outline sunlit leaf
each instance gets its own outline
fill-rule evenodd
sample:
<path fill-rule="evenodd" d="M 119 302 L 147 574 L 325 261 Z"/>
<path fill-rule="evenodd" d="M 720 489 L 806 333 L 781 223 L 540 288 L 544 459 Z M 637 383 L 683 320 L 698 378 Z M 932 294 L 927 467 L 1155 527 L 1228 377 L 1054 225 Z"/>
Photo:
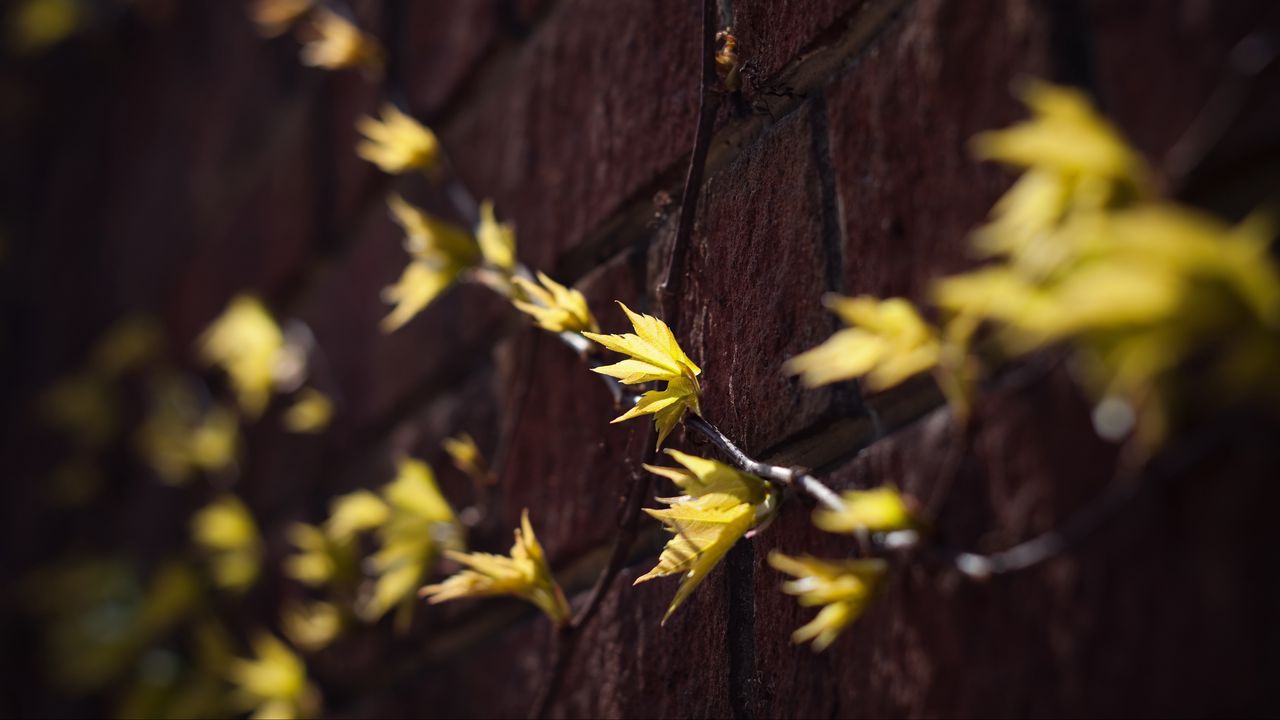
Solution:
<path fill-rule="evenodd" d="M 886 486 L 868 490 L 846 490 L 841 497 L 844 509 L 839 511 L 822 508 L 815 510 L 813 517 L 814 525 L 826 531 L 835 533 L 884 532 L 913 528 L 917 524 L 912 512 L 904 498 L 895 488 Z"/>
<path fill-rule="evenodd" d="M 515 542 L 508 557 L 484 553 L 464 553 L 453 551 L 447 553 L 449 558 L 468 567 L 440 583 L 423 587 L 419 593 L 433 604 L 461 598 L 506 595 L 514 596 L 534 604 L 558 625 L 568 620 L 570 609 L 563 593 L 552 576 L 542 548 L 533 532 L 526 509 L 522 514 L 520 528 L 515 531 Z"/>
<path fill-rule="evenodd" d="M 251 710 L 253 718 L 298 718 L 310 716 L 319 710 L 318 693 L 308 681 L 305 664 L 285 643 L 269 633 L 262 631 L 255 636 L 252 643 L 254 657 L 237 659 L 230 666 L 228 675 L 235 688 L 237 704 L 247 710 Z"/>
<path fill-rule="evenodd" d="M 432 175 L 437 173 L 441 160 L 440 145 L 434 133 L 391 103 L 387 103 L 382 107 L 380 120 L 365 115 L 357 121 L 357 128 L 366 139 L 357 144 L 356 152 L 360 157 L 376 165 L 385 172 L 392 174 L 401 174 L 418 169 Z"/>
<path fill-rule="evenodd" d="M 812 387 L 865 376 L 872 390 L 882 390 L 892 387 L 917 374 L 932 370 L 939 363 L 941 344 L 936 333 L 921 317 L 909 302 L 900 298 L 880 300 L 867 296 L 848 298 L 830 295 L 824 301 L 848 326 L 817 347 L 789 360 L 784 367 L 786 373 L 801 375 L 806 385 Z"/>
<path fill-rule="evenodd" d="M 765 482 L 719 462 L 667 449 L 667 453 L 685 468 L 644 466 L 651 472 L 671 480 L 685 494 L 670 498 L 658 498 L 669 507 L 659 510 L 645 509 L 646 513 L 659 520 L 672 535 L 654 568 L 636 580 L 636 584 L 656 578 L 677 574 L 682 576 L 679 588 L 663 619 L 663 624 L 698 586 L 738 540 L 772 515 L 777 506 L 777 494 Z"/>
<path fill-rule="evenodd" d="M 515 246 L 515 229 L 511 223 L 501 223 L 497 221 L 492 201 L 486 199 L 479 207 L 480 220 L 476 230 L 476 240 L 486 263 L 508 274 L 514 270 L 516 265 Z"/>
<path fill-rule="evenodd" d="M 792 642 L 799 643 L 813 640 L 813 650 L 818 651 L 826 650 L 841 632 L 859 617 L 874 594 L 887 570 L 887 563 L 881 559 L 837 560 L 822 560 L 809 556 L 791 557 L 774 550 L 767 557 L 771 566 L 796 578 L 783 584 L 783 591 L 798 597 L 802 606 L 821 606 L 822 610 L 813 620 L 793 633 Z"/>
<path fill-rule="evenodd" d="M 268 404 L 279 364 L 287 357 L 285 337 L 275 319 L 262 302 L 255 296 L 243 294 L 235 297 L 220 316 L 214 320 L 200 337 L 197 344 L 200 358 L 205 364 L 218 367 L 226 372 L 236 393 L 240 405 L 248 417 L 257 418 Z"/>
<path fill-rule="evenodd" d="M 596 322 L 589 309 L 585 298 L 580 291 L 559 284 L 539 271 L 536 283 L 524 277 L 514 277 L 513 281 L 520 292 L 512 301 L 514 306 L 531 317 L 541 328 L 554 333 L 570 332 L 577 333 L 599 331 Z"/>
<path fill-rule="evenodd" d="M 256 25 L 260 34 L 265 37 L 276 37 L 285 33 L 300 19 L 313 8 L 316 0 L 254 0 L 251 4 L 249 10 L 250 17 Z"/>
<path fill-rule="evenodd" d="M 618 422 L 648 414 L 654 414 L 659 447 L 688 410 L 700 415 L 699 399 L 700 387 L 697 377 L 701 372 L 680 347 L 669 327 L 656 317 L 632 312 L 626 305 L 618 302 L 636 329 L 634 334 L 605 335 L 583 331 L 584 336 L 615 352 L 629 356 L 628 360 L 592 369 L 598 373 L 614 377 L 624 384 L 637 384 L 655 381 L 668 381 L 665 388 L 644 393 L 635 406 L 612 422 Z"/>
<path fill-rule="evenodd" d="M 192 540 L 204 550 L 209 559 L 213 579 L 219 586 L 234 592 L 243 592 L 257 580 L 261 564 L 262 544 L 256 524 L 247 507 L 233 495 L 225 494 L 208 504 L 194 515 L 191 522 Z"/>
<path fill-rule="evenodd" d="M 331 400 L 324 394 L 312 388 L 304 388 L 298 395 L 294 403 L 285 412 L 283 419 L 284 427 L 292 432 L 309 434 L 323 432 L 328 426 L 333 416 L 333 405 Z"/>
<path fill-rule="evenodd" d="M 312 37 L 302 48 L 301 57 L 302 64 L 333 70 L 348 68 L 364 68 L 370 71 L 378 71 L 382 68 L 383 54 L 381 47 L 373 37 L 364 33 L 349 20 L 327 8 L 321 8 L 313 13 Z"/>

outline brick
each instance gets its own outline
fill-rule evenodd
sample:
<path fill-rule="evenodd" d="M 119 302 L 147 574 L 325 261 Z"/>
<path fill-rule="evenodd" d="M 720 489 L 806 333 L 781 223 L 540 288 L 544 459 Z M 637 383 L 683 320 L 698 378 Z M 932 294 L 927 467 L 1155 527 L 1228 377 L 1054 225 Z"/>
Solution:
<path fill-rule="evenodd" d="M 371 423 L 378 423 L 388 413 L 412 410 L 402 404 L 416 398 L 422 403 L 448 390 L 450 379 L 464 376 L 515 321 L 514 314 L 496 294 L 476 284 L 461 283 L 449 289 L 402 328 L 387 335 L 378 326 L 391 307 L 380 298 L 382 288 L 395 282 L 410 259 L 401 246 L 400 231 L 389 218 L 375 218 L 347 255 L 327 271 L 300 308 L 300 316 L 309 322 L 319 345 L 326 351 L 328 369 L 344 401 L 344 412 L 336 418 L 342 429 L 354 432 Z M 425 352 L 423 348 L 440 348 L 435 352 Z"/>
<path fill-rule="evenodd" d="M 811 527 L 808 509 L 793 504 L 754 545 L 755 715 L 770 716 L 1074 715 L 1193 712 L 1250 707 L 1269 692 L 1260 684 L 1245 680 L 1250 662 L 1229 648 L 1259 648 L 1246 620 L 1214 609 L 1263 591 L 1240 553 L 1244 524 L 1232 540 L 1212 541 L 1214 522 L 1233 513 L 1248 515 L 1248 500 L 1222 498 L 1222 492 L 1258 493 L 1264 472 L 1259 449 L 1226 469 L 1205 458 L 1183 472 L 1213 475 L 1181 486 L 1151 481 L 1146 490 L 1068 553 L 1037 568 L 978 584 L 926 560 L 893 573 L 862 619 L 821 656 L 787 643 L 790 632 L 815 614 L 776 590 L 783 577 L 764 562 L 770 549 L 838 557 L 848 551 L 848 543 Z M 1097 497 L 1111 477 L 1116 451 L 1091 435 L 1086 405 L 1064 373 L 1055 373 L 1026 387 L 990 393 L 980 406 L 974 443 L 964 457 L 936 526 L 942 543 L 991 552 L 1063 524 Z M 892 481 L 927 504 L 943 483 L 955 437 L 945 414 L 939 413 L 879 443 L 830 477 L 832 485 L 865 487 Z M 1178 602 L 1169 601 L 1169 588 L 1181 588 Z"/>
<path fill-rule="evenodd" d="M 758 91 L 769 87 L 768 81 L 787 65 L 821 42 L 824 36 L 838 32 L 844 28 L 847 23 L 839 22 L 866 4 L 866 0 L 819 0 L 815 2 L 799 0 L 736 0 L 733 4 L 733 31 L 738 43 L 740 62 L 746 65 L 747 78 L 758 85 L 750 90 Z"/>
<path fill-rule="evenodd" d="M 1266 186 L 1264 161 L 1255 148 L 1273 146 L 1280 140 L 1273 118 L 1280 109 L 1280 73 L 1273 67 L 1245 83 L 1240 106 L 1220 105 L 1229 123 L 1225 133 L 1190 179 L 1167 177 L 1166 154 L 1187 133 L 1198 114 L 1211 103 L 1215 92 L 1239 78 L 1231 65 L 1231 54 L 1236 44 L 1254 32 L 1260 37 L 1280 31 L 1280 8 L 1265 2 L 1205 3 L 1187 2 L 1172 3 L 1146 2 L 1123 3 L 1089 2 L 1082 8 L 1094 64 L 1092 78 L 1103 107 L 1129 140 L 1149 159 L 1161 181 L 1179 193 L 1239 215 L 1262 201 Z"/>
<path fill-rule="evenodd" d="M 970 230 L 984 220 L 993 202 L 1009 184 L 1009 174 L 991 165 L 974 162 L 967 149 L 969 138 L 979 131 L 1005 126 L 1023 115 L 1010 93 L 1012 79 L 1028 73 L 1043 75 L 1046 59 L 1039 16 L 1028 15 L 1028 5 L 1012 2 L 982 3 L 979 7 L 930 1 L 913 4 L 844 76 L 834 81 L 827 91 L 832 132 L 831 146 L 844 232 L 844 291 L 849 294 L 900 295 L 923 300 L 933 277 L 967 267 L 966 239 Z"/>
<path fill-rule="evenodd" d="M 616 530 L 618 510 L 649 439 L 646 417 L 611 426 L 610 421 L 621 414 L 604 384 L 572 351 L 543 331 L 531 328 L 512 340 L 505 366 L 500 415 L 513 423 L 508 455 L 499 478 L 504 517 L 513 528 L 523 507 L 529 507 L 531 519 L 553 562 L 561 563 L 589 549 L 611 542 Z M 642 307 L 642 253 L 623 256 L 578 283 L 604 332 L 621 332 L 631 327 L 613 300 L 622 300 L 634 308 Z"/>
<path fill-rule="evenodd" d="M 785 118 L 707 183 L 699 210 L 699 218 L 684 259 L 683 295 L 677 300 L 676 328 L 687 352 L 704 369 L 702 408 L 706 417 L 753 453 L 818 420 L 830 407 L 833 393 L 827 389 L 808 391 L 782 373 L 781 366 L 790 357 L 823 341 L 833 329 L 832 319 L 819 302 L 828 285 L 828 210 L 817 157 L 814 130 L 821 109 L 811 104 Z"/>
<path fill-rule="evenodd" d="M 525 260 L 549 269 L 558 253 L 577 244 L 632 196 L 651 194 L 659 177 L 690 150 L 698 97 L 699 11 L 692 0 L 662 5 L 636 0 L 603 3 L 587 0 L 557 3 L 500 78 L 440 130 L 465 182 L 476 194 L 495 198 L 499 211 L 517 221 Z"/>
<path fill-rule="evenodd" d="M 478 0 L 464 3 L 406 3 L 404 65 L 409 106 L 428 117 L 447 110 L 445 104 L 452 96 L 470 89 L 463 86 L 490 53 L 494 52 L 502 36 L 503 22 L 501 3 L 494 0 Z"/>
<path fill-rule="evenodd" d="M 545 664 L 549 656 L 549 625 L 542 617 L 530 618 L 506 630 L 475 639 L 456 652 L 441 658 L 431 658 L 410 664 L 412 672 L 396 682 L 389 692 L 371 696 L 353 688 L 351 715 L 356 717 L 527 718 L 542 682 Z"/>
<path fill-rule="evenodd" d="M 635 579 L 649 567 L 625 568 L 579 640 L 574 659 L 567 668 L 565 683 L 550 713 L 566 717 L 731 717 L 733 712 L 728 672 L 727 600 L 722 571 L 709 577 L 663 627 L 660 622 L 678 583 L 673 579 L 654 580 L 632 587 Z"/>
<path fill-rule="evenodd" d="M 302 127 L 299 136 L 272 166 L 265 168 L 254 192 L 244 197 L 242 203 L 226 210 L 227 217 L 219 222 L 221 231 L 196 244 L 176 286 L 177 300 L 167 311 L 166 319 L 182 341 L 192 341 L 223 308 L 232 296 L 243 291 L 252 291 L 264 296 L 268 303 L 272 302 L 271 291 L 284 283 L 304 265 L 303 258 L 313 249 L 317 231 L 313 198 L 316 186 L 312 179 L 316 163 L 311 153 L 314 128 Z"/>

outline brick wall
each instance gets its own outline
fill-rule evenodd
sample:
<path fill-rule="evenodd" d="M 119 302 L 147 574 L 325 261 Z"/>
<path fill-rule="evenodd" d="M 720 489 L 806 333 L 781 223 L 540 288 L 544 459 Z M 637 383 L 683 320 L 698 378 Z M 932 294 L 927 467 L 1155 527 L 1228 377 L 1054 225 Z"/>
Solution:
<path fill-rule="evenodd" d="M 565 587 L 580 604 L 607 557 L 623 496 L 650 437 L 643 423 L 607 424 L 616 413 L 607 390 L 568 352 L 479 287 L 456 287 L 397 334 L 381 335 L 379 289 L 396 278 L 404 257 L 381 197 L 394 186 L 435 208 L 449 207 L 437 189 L 383 177 L 353 154 L 355 118 L 377 108 L 386 88 L 358 76 L 299 68 L 294 41 L 257 39 L 238 2 L 151 3 L 156 14 L 123 13 L 41 61 L 0 72 L 17 99 L 6 120 L 3 275 L 5 416 L 4 555 L 17 575 L 59 553 L 109 542 L 152 562 L 183 542 L 194 497 L 119 476 L 99 503 L 75 513 L 42 509 L 40 483 L 60 447 L 24 420 L 37 390 L 74 367 L 97 332 L 127 309 L 157 312 L 179 355 L 235 291 L 251 288 L 309 324 L 326 356 L 326 383 L 340 403 L 334 428 L 318 439 L 254 428 L 239 491 L 264 527 L 271 567 L 289 550 L 282 531 L 291 520 L 318 520 L 332 495 L 385 482 L 400 451 L 429 459 L 456 505 L 470 502 L 470 488 L 437 450 L 440 438 L 467 430 L 499 465 L 498 494 L 472 545 L 501 552 L 525 506 Z M 746 63 L 744 97 L 726 104 L 718 117 L 674 328 L 705 374 L 703 412 L 753 454 L 821 468 L 838 486 L 895 482 L 923 501 L 947 491 L 938 532 L 953 543 L 995 550 L 1057 525 L 1091 500 L 1111 475 L 1116 450 L 1093 436 L 1086 405 L 1064 372 L 992 391 L 978 407 L 972 447 L 950 492 L 936 486 L 954 436 L 935 399 L 911 387 L 874 398 L 895 431 L 876 441 L 850 388 L 807 391 L 778 371 L 782 361 L 824 339 L 836 325 L 818 301 L 828 291 L 922 298 L 932 277 L 968 266 L 965 238 L 1011 181 L 1008 173 L 970 159 L 967 138 L 1023 116 L 1009 88 L 1026 74 L 1085 86 L 1156 168 L 1225 79 L 1230 48 L 1252 30 L 1280 31 L 1280 8 L 1269 2 L 1050 0 L 735 0 L 720 3 Z M 1145 494 L 1071 553 L 1026 573 L 978 584 L 924 563 L 898 571 L 863 619 L 823 655 L 789 644 L 789 633 L 812 615 L 777 590 L 781 577 L 763 561 L 771 548 L 839 551 L 794 501 L 766 533 L 740 546 L 664 628 L 658 625 L 675 582 L 630 583 L 653 563 L 660 539 L 648 522 L 630 563 L 585 631 L 551 711 L 564 717 L 1179 714 L 1276 712 L 1280 599 L 1266 532 L 1277 497 L 1274 448 L 1241 439 Z M 436 127 L 466 183 L 517 223 L 520 258 L 582 289 L 607 330 L 626 327 L 613 299 L 649 310 L 674 237 L 676 205 L 697 118 L 700 4 L 691 0 L 508 0 L 452 2 L 357 2 L 361 24 L 382 33 L 397 62 L 409 108 Z M 521 605 L 500 600 L 420 610 L 409 636 L 395 637 L 387 623 L 351 634 L 308 660 L 332 715 L 523 716 L 540 686 L 550 647 L 546 622 Z M 1231 132 L 1190 175 L 1158 179 L 1180 198 L 1236 215 L 1274 190 L 1280 137 L 1280 74 L 1273 68 L 1252 84 Z M 34 634 L 6 604 L 5 714 L 49 714 L 96 707 L 54 697 L 29 659 Z M 245 626 L 274 622 L 275 608 L 301 591 L 272 572 L 236 612 Z M 706 442 L 678 430 L 669 445 L 712 455 Z"/>

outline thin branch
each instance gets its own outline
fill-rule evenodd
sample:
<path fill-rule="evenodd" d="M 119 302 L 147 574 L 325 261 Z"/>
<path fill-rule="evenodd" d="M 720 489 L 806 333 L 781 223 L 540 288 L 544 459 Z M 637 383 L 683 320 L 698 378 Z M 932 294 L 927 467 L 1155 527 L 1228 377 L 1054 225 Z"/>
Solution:
<path fill-rule="evenodd" d="M 1253 83 L 1257 77 L 1280 57 L 1280 40 L 1272 33 L 1255 30 L 1234 45 L 1229 55 L 1229 75 L 1220 82 L 1209 99 L 1183 134 L 1164 157 L 1164 171 L 1171 185 L 1177 188 L 1184 187 L 1194 170 L 1201 168 L 1212 150 L 1221 142 L 1241 113 Z"/>
<path fill-rule="evenodd" d="M 681 202 L 681 215 L 664 279 L 657 288 L 660 308 L 670 323 L 675 319 L 674 303 L 681 293 L 685 254 L 690 243 L 706 161 L 720 98 L 717 88 L 718 78 L 715 71 L 715 29 L 718 18 L 716 0 L 704 0 L 702 16 L 703 37 L 698 122 Z M 547 680 L 531 712 L 532 717 L 544 717 L 557 692 L 576 645 L 576 633 L 593 618 L 616 578 L 626 564 L 638 529 L 641 510 L 650 492 L 652 480 L 648 473 L 636 466 L 620 520 L 618 532 L 608 564 L 599 576 L 583 608 L 556 638 L 556 654 Z M 633 405 L 637 396 L 626 391 L 612 378 L 608 378 L 617 404 L 630 401 Z M 560 333 L 561 340 L 579 352 L 580 356 L 592 362 L 585 349 L 579 348 L 576 341 L 587 339 L 577 334 Z M 646 438 L 645 462 L 651 462 L 657 449 L 650 441 L 654 432 L 651 426 Z"/>
<path fill-rule="evenodd" d="M 1131 500 L 1142 486 L 1147 455 L 1137 450 L 1137 446 L 1131 442 L 1125 446 L 1117 463 L 1113 479 L 1102 496 L 1082 510 L 1076 513 L 1063 525 L 1004 550 L 988 554 L 941 550 L 941 554 L 962 574 L 975 579 L 984 580 L 992 576 L 1024 570 L 1061 555 L 1095 530 Z"/>
<path fill-rule="evenodd" d="M 552 660 L 548 667 L 545 679 L 528 715 L 531 720 L 535 720 L 546 716 L 551 702 L 558 692 L 566 673 L 567 667 L 576 647 L 578 636 L 573 625 L 568 623 L 555 627 L 552 632 Z"/>
<path fill-rule="evenodd" d="M 702 434 L 731 458 L 735 465 L 743 471 L 770 482 L 789 487 L 813 499 L 830 510 L 838 512 L 844 511 L 846 507 L 840 497 L 830 488 L 821 481 L 800 468 L 779 466 L 766 463 L 751 458 L 714 425 L 699 415 L 690 415 L 686 421 L 686 426 Z"/>
<path fill-rule="evenodd" d="M 681 199 L 681 210 L 676 233 L 664 278 L 657 287 L 659 304 L 669 323 L 675 321 L 674 304 L 681 294 L 684 275 L 684 259 L 696 219 L 698 200 L 715 120 L 722 95 L 718 86 L 719 80 L 715 70 L 715 29 L 718 19 L 715 0 L 704 0 L 702 16 L 703 33 L 701 79 L 698 119 L 693 147 Z"/>

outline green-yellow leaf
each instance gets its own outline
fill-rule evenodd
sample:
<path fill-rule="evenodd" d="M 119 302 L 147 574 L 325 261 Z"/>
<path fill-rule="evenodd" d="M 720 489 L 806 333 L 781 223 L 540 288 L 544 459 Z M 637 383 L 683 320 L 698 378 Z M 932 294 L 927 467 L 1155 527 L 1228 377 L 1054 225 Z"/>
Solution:
<path fill-rule="evenodd" d="M 841 497 L 845 509 L 839 512 L 821 508 L 815 510 L 813 517 L 814 524 L 824 531 L 836 533 L 885 532 L 914 528 L 917 523 L 907 503 L 897 489 L 887 486 L 868 490 L 853 490 L 844 492 Z"/>
<path fill-rule="evenodd" d="M 763 481 L 716 461 L 689 455 L 668 449 L 667 453 L 685 469 L 647 466 L 649 471 L 671 480 L 685 493 L 679 497 L 659 498 L 668 508 L 658 510 L 646 509 L 646 513 L 659 520 L 673 536 L 668 542 L 655 568 L 636 580 L 636 584 L 658 577 L 682 573 L 682 581 L 663 619 L 663 624 L 701 583 L 737 541 L 771 515 L 776 508 L 776 493 Z"/>
<path fill-rule="evenodd" d="M 509 274 L 514 270 L 516 262 L 515 247 L 515 229 L 511 223 L 499 223 L 496 218 L 492 200 L 485 200 L 479 207 L 480 220 L 476 230 L 476 239 L 485 262 L 502 271 Z"/>
<path fill-rule="evenodd" d="M 598 330 L 597 324 L 588 307 L 585 298 L 580 291 L 559 284 L 539 271 L 536 283 L 523 277 L 512 277 L 513 282 L 525 299 L 521 299 L 520 294 L 512 300 L 514 306 L 534 319 L 540 327 L 553 333 L 569 332 L 580 333 L 586 331 L 594 332 Z"/>
<path fill-rule="evenodd" d="M 684 377 L 697 383 L 695 377 L 701 373 L 701 369 L 691 361 L 681 348 L 667 325 L 655 317 L 633 312 L 625 304 L 618 302 L 634 326 L 635 334 L 604 335 L 590 332 L 582 333 L 588 338 L 611 350 L 630 357 L 656 370 L 648 374 L 655 375 L 645 380 L 622 380 L 629 384 L 658 379 L 672 379 Z M 617 377 L 628 377 L 631 371 L 615 370 L 613 365 L 593 369 L 600 373 Z"/>
<path fill-rule="evenodd" d="M 872 389 L 885 390 L 917 374 L 933 369 L 938 364 L 941 348 L 936 332 L 924 321 L 909 302 L 900 298 L 880 300 L 867 296 L 848 298 L 832 295 L 825 298 L 825 303 L 851 327 L 836 333 L 824 343 L 789 360 L 783 368 L 788 374 L 800 375 L 807 386 L 814 387 L 834 382 L 866 376 Z"/>
<path fill-rule="evenodd" d="M 874 594 L 887 570 L 887 563 L 881 559 L 843 560 L 822 560 L 809 556 L 791 557 L 774 550 L 767 559 L 774 568 L 793 576 L 795 580 L 784 583 L 783 591 L 798 597 L 801 605 L 823 607 L 813 621 L 795 631 L 792 636 L 793 643 L 812 641 L 814 651 L 821 651 L 827 648 L 841 632 L 859 617 Z"/>
<path fill-rule="evenodd" d="M 544 552 L 531 527 L 527 509 L 522 512 L 521 527 L 515 531 L 515 542 L 508 557 L 485 553 L 464 553 L 449 551 L 446 555 L 467 568 L 439 583 L 422 588 L 419 594 L 435 604 L 465 597 L 482 597 L 508 595 L 520 598 L 537 606 L 558 625 L 567 621 L 570 611 L 566 598 L 551 574 Z"/>

